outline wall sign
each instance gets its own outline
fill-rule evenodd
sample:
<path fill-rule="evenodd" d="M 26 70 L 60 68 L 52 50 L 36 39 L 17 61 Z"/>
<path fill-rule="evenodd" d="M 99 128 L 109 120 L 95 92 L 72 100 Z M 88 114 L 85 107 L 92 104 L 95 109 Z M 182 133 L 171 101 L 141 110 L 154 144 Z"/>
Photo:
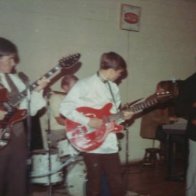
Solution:
<path fill-rule="evenodd" d="M 135 31 L 139 31 L 140 23 L 141 8 L 137 6 L 134 6 L 126 4 L 122 4 L 121 7 L 121 15 L 120 28 L 124 30 Z"/>

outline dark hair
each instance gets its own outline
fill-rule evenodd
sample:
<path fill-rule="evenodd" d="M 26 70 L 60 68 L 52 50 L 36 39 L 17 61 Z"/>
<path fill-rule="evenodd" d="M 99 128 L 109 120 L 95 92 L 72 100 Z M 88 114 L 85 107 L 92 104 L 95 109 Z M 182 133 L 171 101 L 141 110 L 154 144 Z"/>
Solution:
<path fill-rule="evenodd" d="M 65 85 L 69 85 L 71 80 L 78 81 L 78 78 L 74 75 L 66 75 L 62 78 L 61 83 L 61 87 L 63 87 Z"/>
<path fill-rule="evenodd" d="M 15 44 L 10 41 L 9 40 L 2 37 L 0 37 L 0 59 L 2 56 L 13 55 L 14 55 L 14 59 L 15 63 L 19 63 L 20 59 L 19 60 L 18 50 Z"/>
<path fill-rule="evenodd" d="M 175 95 L 177 92 L 178 94 L 178 86 L 177 81 L 167 80 L 163 81 L 161 81 L 157 84 L 157 88 L 161 88 L 165 90 L 165 91 L 169 91 L 171 93 Z"/>
<path fill-rule="evenodd" d="M 107 69 L 111 68 L 116 70 L 123 69 L 121 70 L 126 70 L 127 66 L 125 60 L 118 54 L 114 52 L 110 52 L 106 53 L 103 53 L 101 57 L 100 64 L 100 68 L 103 69 Z"/>

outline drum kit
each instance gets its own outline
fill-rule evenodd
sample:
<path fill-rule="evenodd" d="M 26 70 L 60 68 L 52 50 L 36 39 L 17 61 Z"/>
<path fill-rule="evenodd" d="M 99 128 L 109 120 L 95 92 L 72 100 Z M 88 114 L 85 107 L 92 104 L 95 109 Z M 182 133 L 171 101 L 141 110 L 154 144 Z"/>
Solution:
<path fill-rule="evenodd" d="M 73 154 L 72 148 L 70 151 L 70 146 L 67 140 L 65 139 L 59 141 L 56 149 L 42 150 L 44 149 L 37 150 L 33 150 L 31 158 L 31 183 L 47 186 L 51 186 L 59 184 L 63 184 L 67 194 L 70 196 L 85 196 L 86 190 L 86 168 L 83 160 L 80 154 Z"/>
<path fill-rule="evenodd" d="M 52 142 L 49 136 L 51 132 L 51 124 L 50 119 L 51 121 L 50 107 L 49 100 L 50 94 L 48 93 L 47 113 L 48 121 L 47 139 L 48 145 L 48 150 L 43 149 L 37 150 L 32 151 L 31 156 L 31 171 L 30 173 L 31 183 L 47 186 L 49 187 L 49 196 L 51 196 L 52 192 L 52 186 L 60 184 L 64 187 L 68 196 L 86 196 L 86 167 L 81 155 L 71 146 L 67 138 L 61 139 L 58 141 L 54 148 L 51 144 Z"/>

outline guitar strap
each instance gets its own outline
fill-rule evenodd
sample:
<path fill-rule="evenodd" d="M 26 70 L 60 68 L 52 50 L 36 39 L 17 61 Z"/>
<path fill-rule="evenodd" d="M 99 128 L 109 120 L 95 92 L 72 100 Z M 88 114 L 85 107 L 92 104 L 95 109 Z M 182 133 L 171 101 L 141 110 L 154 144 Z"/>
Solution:
<path fill-rule="evenodd" d="M 113 102 L 116 109 L 116 111 L 118 111 L 118 107 L 117 107 L 115 99 L 114 94 L 112 90 L 111 86 L 108 80 L 106 80 L 102 77 L 101 76 L 99 73 L 100 72 L 97 72 L 97 76 L 100 78 L 103 83 L 107 84 L 108 87 L 111 95 L 112 97 Z"/>
<path fill-rule="evenodd" d="M 24 84 L 28 85 L 30 81 L 28 77 L 25 73 L 21 72 L 19 72 L 18 75 L 18 77 L 22 80 Z"/>
<path fill-rule="evenodd" d="M 111 95 L 114 103 L 116 103 L 115 100 L 115 98 L 110 84 L 108 80 L 106 83 L 107 84 Z"/>
<path fill-rule="evenodd" d="M 10 85 L 11 91 L 9 94 L 10 97 L 13 97 L 20 92 L 19 91 L 18 89 L 10 77 L 10 75 L 6 73 L 5 75 L 5 79 L 7 80 L 9 87 Z"/>
<path fill-rule="evenodd" d="M 114 103 L 114 105 L 116 109 L 117 112 L 118 110 L 118 106 L 117 108 L 116 102 L 113 91 L 112 90 L 111 86 L 109 82 L 110 81 L 106 81 L 106 85 L 107 84 L 111 95 Z"/>

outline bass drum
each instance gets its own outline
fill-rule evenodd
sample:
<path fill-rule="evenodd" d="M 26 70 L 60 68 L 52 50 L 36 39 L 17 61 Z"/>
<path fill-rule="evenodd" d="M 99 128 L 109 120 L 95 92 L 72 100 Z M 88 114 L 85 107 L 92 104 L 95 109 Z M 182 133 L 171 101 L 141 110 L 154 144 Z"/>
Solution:
<path fill-rule="evenodd" d="M 49 157 L 49 152 L 45 150 L 34 150 L 32 156 L 32 165 L 31 178 L 31 182 L 34 183 L 40 184 L 49 185 L 50 183 L 55 184 L 63 181 L 63 173 L 60 171 L 59 171 L 62 164 L 61 163 L 58 154 L 59 153 L 55 150 L 51 151 Z M 49 163 L 52 163 L 51 164 L 51 169 L 49 168 Z"/>
<path fill-rule="evenodd" d="M 86 196 L 86 168 L 85 164 L 83 160 L 81 160 L 69 166 L 68 165 L 66 178 L 65 185 L 66 189 L 69 195 L 70 196 Z"/>

